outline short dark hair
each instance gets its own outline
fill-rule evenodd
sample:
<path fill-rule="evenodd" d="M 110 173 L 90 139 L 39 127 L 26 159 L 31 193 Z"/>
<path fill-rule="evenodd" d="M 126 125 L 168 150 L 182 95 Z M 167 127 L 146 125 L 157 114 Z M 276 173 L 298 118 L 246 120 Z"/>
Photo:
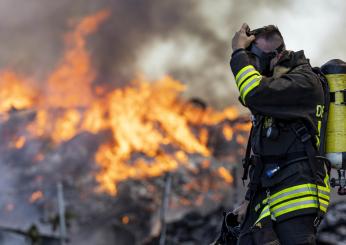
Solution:
<path fill-rule="evenodd" d="M 264 38 L 265 40 L 277 43 L 279 43 L 279 45 L 277 46 L 285 45 L 283 37 L 277 26 L 273 25 L 269 25 L 261 28 L 255 29 L 251 31 L 250 32 L 251 35 L 255 35 L 256 39 L 260 38 Z"/>

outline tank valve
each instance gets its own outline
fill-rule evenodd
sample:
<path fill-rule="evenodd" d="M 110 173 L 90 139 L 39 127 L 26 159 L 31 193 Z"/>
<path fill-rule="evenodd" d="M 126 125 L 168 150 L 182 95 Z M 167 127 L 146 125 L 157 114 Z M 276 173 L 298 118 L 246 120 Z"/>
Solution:
<path fill-rule="evenodd" d="M 338 178 L 332 178 L 330 182 L 330 183 L 333 188 L 335 187 L 339 187 L 338 192 L 339 195 L 346 195 L 346 170 L 342 169 L 340 170 L 338 170 Z"/>

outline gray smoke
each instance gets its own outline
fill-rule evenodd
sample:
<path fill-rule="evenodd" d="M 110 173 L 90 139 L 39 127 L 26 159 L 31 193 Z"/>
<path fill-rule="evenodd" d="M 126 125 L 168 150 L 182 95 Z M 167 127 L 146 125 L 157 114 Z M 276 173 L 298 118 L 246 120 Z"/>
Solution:
<path fill-rule="evenodd" d="M 320 65 L 333 57 L 345 59 L 346 51 L 344 40 L 346 25 L 343 15 L 346 5 L 344 1 L 333 0 L 328 2 L 321 0 L 290 1 L 286 0 L 259 0 L 255 1 L 229 0 L 210 1 L 206 0 L 174 0 L 169 1 L 155 0 L 76 0 L 72 1 L 66 0 L 53 1 L 39 0 L 0 0 L 0 27 L 2 31 L 0 38 L 0 66 L 14 68 L 22 73 L 34 75 L 42 78 L 54 68 L 63 50 L 63 34 L 70 29 L 70 19 L 75 20 L 104 8 L 110 9 L 113 15 L 103 24 L 95 35 L 89 38 L 89 46 L 92 53 L 93 61 L 99 75 L 95 82 L 116 86 L 125 84 L 139 74 L 143 74 L 152 79 L 156 79 L 165 74 L 169 74 L 188 84 L 187 97 L 199 97 L 214 106 L 221 107 L 236 102 L 238 95 L 228 63 L 231 52 L 230 45 L 232 36 L 239 28 L 243 22 L 247 22 L 252 29 L 269 24 L 278 25 L 286 40 L 287 47 L 293 50 L 304 49 L 314 65 Z"/>

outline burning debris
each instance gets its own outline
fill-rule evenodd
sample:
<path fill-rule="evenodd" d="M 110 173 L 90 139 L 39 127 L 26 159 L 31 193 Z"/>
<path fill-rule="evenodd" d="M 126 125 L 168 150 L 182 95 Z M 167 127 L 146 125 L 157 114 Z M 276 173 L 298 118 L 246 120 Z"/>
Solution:
<path fill-rule="evenodd" d="M 155 82 L 139 77 L 125 87 L 113 89 L 94 82 L 97 72 L 93 68 L 86 40 L 106 20 L 110 13 L 106 11 L 101 11 L 76 23 L 74 30 L 65 36 L 66 50 L 57 67 L 47 78 L 44 84 L 9 70 L 0 72 L 1 79 L 0 108 L 1 115 L 0 134 L 3 140 L 0 145 L 0 169 L 5 174 L 0 183 L 4 194 L 0 200 L 2 209 L 0 226 L 30 236 L 33 226 L 39 237 L 50 236 L 54 239 L 60 237 L 59 224 L 62 218 L 58 211 L 56 184 L 61 182 L 64 187 L 66 210 L 64 217 L 72 244 L 108 244 L 116 238 L 117 244 L 137 244 L 148 242 L 159 235 L 162 225 L 181 218 L 192 210 L 204 214 L 230 203 L 233 163 L 238 162 L 243 150 L 238 144 L 244 142 L 250 125 L 247 119 L 241 118 L 235 108 L 230 107 L 218 113 L 197 99 L 187 100 L 182 96 L 186 86 L 168 75 Z M 166 184 L 164 177 L 169 172 L 172 189 L 167 197 L 164 218 L 160 217 L 163 190 Z"/>

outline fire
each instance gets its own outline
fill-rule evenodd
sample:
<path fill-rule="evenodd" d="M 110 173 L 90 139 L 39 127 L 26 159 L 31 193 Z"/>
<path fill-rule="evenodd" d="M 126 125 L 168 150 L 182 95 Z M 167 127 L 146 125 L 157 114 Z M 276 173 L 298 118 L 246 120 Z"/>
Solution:
<path fill-rule="evenodd" d="M 96 108 L 93 104 L 95 99 L 94 92 L 92 88 L 92 83 L 95 78 L 96 73 L 92 67 L 90 55 L 86 48 L 86 37 L 95 32 L 100 24 L 111 14 L 107 11 L 100 11 L 94 15 L 86 17 L 77 24 L 73 32 L 67 34 L 65 38 L 66 44 L 66 51 L 60 63 L 57 67 L 47 79 L 46 87 L 43 91 L 43 97 L 38 105 L 40 109 L 37 113 L 37 119 L 31 127 L 31 134 L 38 136 L 48 135 L 52 135 L 52 139 L 57 143 L 71 139 L 74 136 L 80 131 L 81 113 L 77 109 Z M 59 113 L 55 109 L 63 109 L 68 110 Z M 85 126 L 96 127 L 87 122 Z"/>
<path fill-rule="evenodd" d="M 0 95 L 0 112 L 4 112 L 8 111 L 12 109 L 23 109 L 28 108 L 34 105 L 37 96 L 36 91 L 33 87 L 29 87 L 32 82 L 30 79 L 26 79 L 11 71 L 2 71 L 0 74 L 0 88 L 1 86 Z"/>
<path fill-rule="evenodd" d="M 237 135 L 236 139 L 237 143 L 241 145 L 245 145 L 247 141 L 247 140 L 244 136 L 240 135 Z"/>
<path fill-rule="evenodd" d="M 65 51 L 55 70 L 47 77 L 45 82 L 36 82 L 9 71 L 0 72 L 0 112 L 8 112 L 14 108 L 18 110 L 28 109 L 35 111 L 35 118 L 26 128 L 27 137 L 20 136 L 14 144 L 17 149 L 22 148 L 28 139 L 42 137 L 50 139 L 57 145 L 74 137 L 83 131 L 97 134 L 106 130 L 110 134 L 109 140 L 102 143 L 95 154 L 95 161 L 101 169 L 94 175 L 99 184 L 97 189 L 116 196 L 118 184 L 128 179 L 139 179 L 159 176 L 166 172 L 175 170 L 180 166 L 188 167 L 190 154 L 196 154 L 206 157 L 212 155 L 207 146 L 208 140 L 208 130 L 204 127 L 197 127 L 193 131 L 191 126 L 202 125 L 214 125 L 227 119 L 232 120 L 239 116 L 236 108 L 230 107 L 218 112 L 208 107 L 204 108 L 196 107 L 182 99 L 181 95 L 185 90 L 185 85 L 168 75 L 154 82 L 141 77 L 134 80 L 129 86 L 105 92 L 104 88 L 94 83 L 97 73 L 93 68 L 90 55 L 87 49 L 86 37 L 96 32 L 97 28 L 111 15 L 108 11 L 101 11 L 79 21 L 71 32 L 65 36 Z M 234 180 L 225 168 L 219 168 L 218 172 L 228 184 Z M 231 140 L 236 129 L 225 125 L 223 132 L 227 140 Z M 44 197 L 42 191 L 35 191 L 30 198 L 30 202 L 34 202 Z M 38 161 L 44 159 L 44 153 L 36 155 Z M 242 143 L 246 140 L 237 136 L 237 141 Z M 210 162 L 206 161 L 202 166 L 209 167 Z M 40 89 L 36 89 L 34 84 L 41 84 Z M 239 130 L 246 130 L 241 124 Z"/>
<path fill-rule="evenodd" d="M 230 125 L 225 125 L 223 128 L 223 133 L 226 139 L 229 141 L 233 138 L 233 131 L 232 127 L 228 126 Z"/>
<path fill-rule="evenodd" d="M 128 224 L 130 220 L 128 216 L 125 215 L 124 217 L 123 215 L 121 219 L 123 224 Z"/>
<path fill-rule="evenodd" d="M 110 114 L 110 125 L 113 135 L 113 142 L 102 145 L 96 156 L 96 161 L 102 166 L 103 170 L 97 176 L 97 180 L 103 184 L 101 189 L 105 190 L 112 194 L 116 194 L 117 189 L 115 184 L 129 178 L 142 178 L 158 176 L 165 172 L 175 170 L 179 165 L 187 163 L 186 156 L 178 157 L 184 152 L 192 154 L 199 154 L 205 156 L 209 156 L 210 152 L 206 146 L 205 140 L 200 140 L 198 136 L 193 133 L 189 127 L 190 123 L 196 123 L 192 116 L 192 111 L 197 112 L 198 108 L 186 107 L 185 102 L 179 97 L 180 93 L 184 91 L 184 87 L 179 81 L 167 76 L 154 83 L 136 80 L 131 87 L 115 90 L 109 96 L 107 108 Z M 200 110 L 198 114 L 204 113 L 206 118 L 211 118 L 215 122 L 225 118 L 231 110 L 230 118 L 235 116 L 235 109 L 227 109 L 223 117 L 221 117 L 221 112 L 215 112 L 210 109 L 206 111 Z M 179 154 L 163 154 L 162 149 L 168 142 L 172 148 L 179 149 Z M 132 154 L 140 151 L 148 159 L 142 158 L 133 161 L 129 164 Z M 205 119 L 204 122 L 211 122 L 211 119 Z"/>
<path fill-rule="evenodd" d="M 29 202 L 32 203 L 36 202 L 41 199 L 43 198 L 43 193 L 40 191 L 37 191 L 33 192 L 29 199 Z"/>
<path fill-rule="evenodd" d="M 223 167 L 219 167 L 218 170 L 219 175 L 226 181 L 224 182 L 231 183 L 233 182 L 233 178 L 232 176 L 227 169 Z"/>
<path fill-rule="evenodd" d="M 101 11 L 93 15 L 85 18 L 77 24 L 73 32 L 67 34 L 65 38 L 67 51 L 65 52 L 64 56 L 59 65 L 48 78 L 46 92 L 47 95 L 42 106 L 46 105 L 56 107 L 61 107 L 65 108 L 89 106 L 94 99 L 92 87 L 92 83 L 95 77 L 95 72 L 92 67 L 90 55 L 86 49 L 86 37 L 95 32 L 100 23 L 106 20 L 110 14 L 108 11 Z"/>
<path fill-rule="evenodd" d="M 20 149 L 23 147 L 26 141 L 25 137 L 23 136 L 21 136 L 15 140 L 14 145 L 15 148 Z"/>

